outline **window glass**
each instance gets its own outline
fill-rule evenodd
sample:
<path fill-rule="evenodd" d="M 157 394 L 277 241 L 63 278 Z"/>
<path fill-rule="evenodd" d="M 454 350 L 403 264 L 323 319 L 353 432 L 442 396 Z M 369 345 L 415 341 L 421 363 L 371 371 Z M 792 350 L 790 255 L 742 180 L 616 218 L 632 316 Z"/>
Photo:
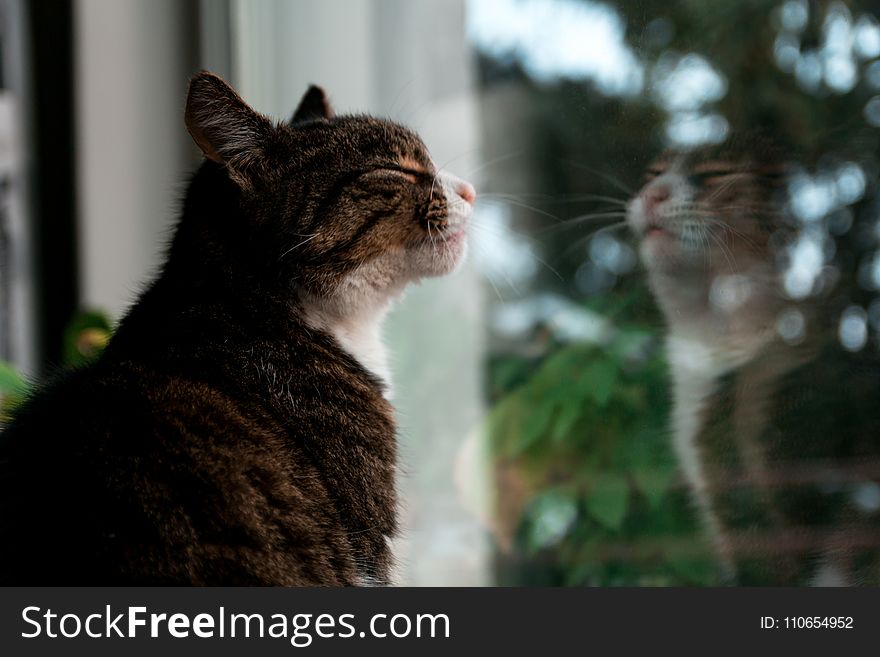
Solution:
<path fill-rule="evenodd" d="M 475 505 L 494 539 L 493 575 L 498 584 L 563 585 L 876 584 L 880 575 L 880 436 L 878 347 L 880 323 L 880 235 L 877 156 L 880 121 L 880 26 L 869 2 L 757 1 L 752 2 L 539 0 L 468 0 L 466 31 L 477 57 L 484 163 L 474 229 L 475 257 L 488 282 L 485 384 L 489 411 L 482 440 L 463 449 L 463 480 L 491 482 Z"/>

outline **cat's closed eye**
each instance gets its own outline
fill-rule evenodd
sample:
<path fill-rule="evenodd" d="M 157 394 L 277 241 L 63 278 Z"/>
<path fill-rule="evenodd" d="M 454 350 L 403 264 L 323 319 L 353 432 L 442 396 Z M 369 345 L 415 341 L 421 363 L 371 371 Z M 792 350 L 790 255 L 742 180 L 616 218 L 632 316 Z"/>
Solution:
<path fill-rule="evenodd" d="M 742 172 L 733 164 L 721 161 L 722 162 L 715 161 L 696 166 L 688 175 L 687 180 L 691 185 L 698 188 L 713 187 L 728 183 L 736 176 L 742 175 Z"/>
<path fill-rule="evenodd" d="M 396 170 L 384 168 L 378 168 L 366 171 L 355 180 L 350 189 L 351 196 L 356 200 L 362 199 L 366 200 L 380 198 L 386 200 L 395 200 L 403 198 L 412 186 L 413 182 Z"/>
<path fill-rule="evenodd" d="M 649 182 L 662 175 L 666 173 L 667 167 L 664 165 L 655 164 L 650 166 L 646 171 L 644 176 L 645 182 Z"/>
<path fill-rule="evenodd" d="M 710 171 L 695 172 L 688 175 L 687 180 L 693 186 L 699 188 L 717 186 L 729 181 L 731 177 L 737 174 L 729 170 L 714 170 Z"/>
<path fill-rule="evenodd" d="M 386 167 L 380 170 L 403 178 L 411 183 L 416 184 L 422 183 L 433 178 L 432 175 L 422 171 L 401 167 L 395 167 Z"/>

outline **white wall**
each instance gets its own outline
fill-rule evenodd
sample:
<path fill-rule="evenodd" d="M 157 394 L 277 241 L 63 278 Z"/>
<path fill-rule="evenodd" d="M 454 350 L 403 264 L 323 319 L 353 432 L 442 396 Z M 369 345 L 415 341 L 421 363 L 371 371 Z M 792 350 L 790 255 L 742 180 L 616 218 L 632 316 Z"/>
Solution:
<path fill-rule="evenodd" d="M 187 82 L 195 67 L 196 33 L 190 21 L 192 2 L 178 0 L 77 0 L 75 7 L 75 58 L 78 201 L 82 305 L 109 311 L 117 319 L 153 271 L 169 225 L 178 210 L 184 176 L 196 164 L 196 152 L 183 125 L 183 108 Z"/>
<path fill-rule="evenodd" d="M 373 32 L 372 28 L 374 9 L 370 0 L 303 0 L 292 2 L 288 0 L 232 0 L 233 80 L 241 93 L 254 107 L 279 118 L 288 118 L 306 88 L 312 83 L 320 84 L 328 91 L 333 102 L 341 108 L 370 110 L 374 103 Z"/>
<path fill-rule="evenodd" d="M 0 358 L 9 360 L 28 376 L 36 374 L 38 355 L 34 337 L 37 332 L 35 301 L 35 272 L 32 244 L 33 235 L 30 222 L 32 184 L 30 179 L 33 169 L 29 139 L 32 126 L 28 123 L 30 115 L 28 110 L 31 99 L 27 73 L 29 69 L 27 33 L 25 27 L 26 9 L 21 0 L 1 0 L 0 7 L 2 26 L 2 71 L 6 88 L 0 94 L 0 176 L 8 181 L 9 186 L 3 197 L 7 246 L 5 273 L 10 280 L 0 281 L 8 293 L 5 310 L 10 314 L 0 318 Z"/>

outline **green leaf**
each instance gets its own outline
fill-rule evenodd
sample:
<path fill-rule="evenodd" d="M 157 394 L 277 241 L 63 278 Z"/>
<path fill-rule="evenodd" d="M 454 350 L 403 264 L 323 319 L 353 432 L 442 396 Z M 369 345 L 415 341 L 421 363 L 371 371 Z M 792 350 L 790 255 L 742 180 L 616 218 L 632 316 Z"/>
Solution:
<path fill-rule="evenodd" d="M 605 359 L 597 360 L 596 359 L 585 367 L 580 377 L 582 386 L 587 388 L 590 395 L 600 407 L 604 407 L 608 402 L 612 394 L 617 378 L 618 368 L 612 361 Z"/>
<path fill-rule="evenodd" d="M 704 557 L 678 558 L 673 557 L 668 559 L 668 563 L 672 571 L 684 580 L 687 585 L 708 586 L 718 585 L 719 581 L 718 572 L 718 567 L 710 554 Z"/>
<path fill-rule="evenodd" d="M 667 492 L 675 471 L 671 468 L 652 467 L 648 466 L 644 466 L 634 468 L 631 474 L 636 489 L 643 494 L 651 508 L 655 510 L 659 508 Z"/>
<path fill-rule="evenodd" d="M 557 443 L 563 441 L 581 417 L 583 413 L 583 407 L 579 400 L 574 400 L 562 406 L 554 422 L 552 432 L 552 440 Z"/>
<path fill-rule="evenodd" d="M 629 330 L 621 330 L 611 348 L 612 354 L 619 360 L 625 361 L 634 357 L 643 351 L 653 338 L 653 333 L 643 330 L 631 329 Z"/>
<path fill-rule="evenodd" d="M 527 409 L 527 413 L 517 440 L 514 446 L 514 454 L 519 454 L 526 451 L 541 439 L 546 433 L 555 410 L 555 406 L 550 403 L 544 403 Z"/>
<path fill-rule="evenodd" d="M 520 441 L 519 437 L 521 432 L 525 395 L 519 390 L 502 399 L 494 408 L 488 419 L 487 430 L 493 452 L 502 457 L 511 457 L 515 455 Z"/>
<path fill-rule="evenodd" d="M 591 579 L 602 573 L 602 568 L 598 563 L 591 562 L 573 564 L 564 574 L 564 586 L 571 587 L 582 586 Z"/>
<path fill-rule="evenodd" d="M 560 388 L 563 393 L 567 391 L 580 358 L 577 349 L 569 347 L 560 350 L 548 357 L 543 363 L 528 385 L 537 392 L 545 395 L 550 391 L 559 392 Z"/>
<path fill-rule="evenodd" d="M 625 478 L 617 474 L 605 473 L 597 476 L 592 485 L 586 499 L 586 507 L 589 515 L 602 525 L 613 530 L 619 530 L 626 514 L 629 494 L 629 486 Z"/>
<path fill-rule="evenodd" d="M 0 361 L 0 394 L 22 396 L 26 395 L 29 390 L 29 385 L 22 375 L 10 365 L 4 362 Z"/>

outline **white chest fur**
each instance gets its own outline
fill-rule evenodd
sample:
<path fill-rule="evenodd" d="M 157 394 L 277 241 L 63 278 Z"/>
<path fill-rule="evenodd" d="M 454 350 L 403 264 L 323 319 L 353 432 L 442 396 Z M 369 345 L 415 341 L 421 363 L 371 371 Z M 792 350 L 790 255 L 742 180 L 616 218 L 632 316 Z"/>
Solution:
<path fill-rule="evenodd" d="M 723 568 L 732 573 L 733 564 L 724 546 L 721 523 L 714 511 L 697 439 L 702 429 L 707 399 L 715 392 L 720 377 L 727 371 L 712 350 L 699 342 L 683 339 L 672 334 L 667 339 L 667 352 L 673 383 L 672 442 L 680 468 L 688 484 L 702 519 L 720 554 Z"/>
<path fill-rule="evenodd" d="M 700 342 L 672 335 L 667 338 L 667 351 L 673 383 L 674 400 L 672 418 L 673 444 L 683 472 L 690 485 L 698 495 L 698 501 L 705 512 L 708 501 L 699 499 L 707 489 L 696 441 L 702 427 L 706 399 L 714 393 L 719 379 L 729 369 L 712 349 Z"/>
<path fill-rule="evenodd" d="M 673 331 L 667 338 L 667 352 L 673 383 L 672 442 L 679 464 L 705 523 L 719 550 L 723 569 L 733 573 L 733 561 L 723 537 L 723 529 L 714 510 L 698 440 L 706 420 L 707 400 L 716 392 L 720 379 L 726 374 L 754 358 L 766 340 L 765 336 L 758 334 L 747 345 L 737 340 L 733 346 L 724 340 L 700 339 L 695 336 L 686 337 Z"/>
<path fill-rule="evenodd" d="M 327 327 L 343 348 L 352 356 L 366 369 L 380 380 L 386 389 L 385 396 L 390 399 L 391 395 L 391 375 L 386 348 L 383 342 L 381 332 L 381 320 L 376 321 L 365 321 L 361 323 L 343 323 Z"/>
<path fill-rule="evenodd" d="M 390 301 L 380 303 L 355 305 L 342 313 L 338 312 L 338 307 L 331 307 L 318 303 L 305 303 L 305 321 L 311 327 L 328 333 L 335 338 L 339 345 L 363 367 L 380 380 L 385 389 L 384 396 L 390 400 L 392 396 L 391 374 L 386 349 L 382 340 L 382 323 L 389 309 Z"/>

